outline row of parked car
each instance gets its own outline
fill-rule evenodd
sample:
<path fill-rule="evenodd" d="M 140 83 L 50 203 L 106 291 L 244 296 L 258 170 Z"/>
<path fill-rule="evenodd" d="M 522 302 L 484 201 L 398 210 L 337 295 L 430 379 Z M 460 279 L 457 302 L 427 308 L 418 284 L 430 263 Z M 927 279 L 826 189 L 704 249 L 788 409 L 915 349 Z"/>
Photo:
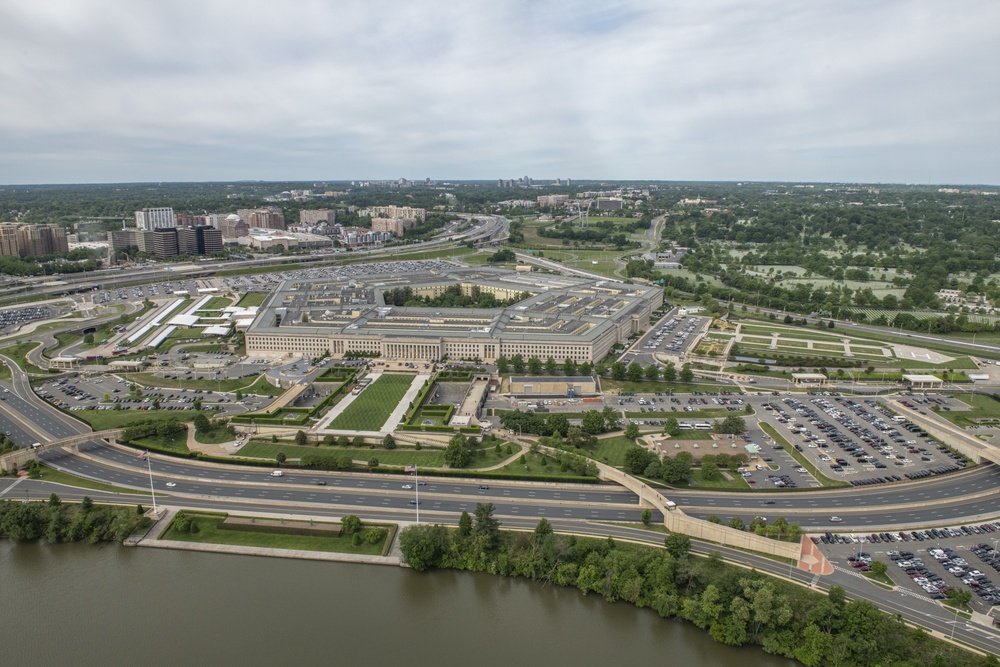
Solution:
<path fill-rule="evenodd" d="M 928 553 L 944 567 L 949 573 L 958 578 L 976 594 L 986 602 L 992 605 L 1000 605 L 1000 588 L 995 584 L 983 573 L 969 564 L 965 559 L 960 557 L 952 550 L 948 548 L 928 548 Z"/>

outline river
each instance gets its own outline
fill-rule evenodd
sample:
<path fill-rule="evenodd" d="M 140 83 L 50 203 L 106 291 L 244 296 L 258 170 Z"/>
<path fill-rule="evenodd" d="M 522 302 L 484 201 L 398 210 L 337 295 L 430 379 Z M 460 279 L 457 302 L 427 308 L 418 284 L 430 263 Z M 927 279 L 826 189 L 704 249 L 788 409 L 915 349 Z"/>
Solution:
<path fill-rule="evenodd" d="M 684 622 L 663 620 L 653 612 L 580 594 L 577 590 L 535 584 L 529 581 L 452 571 L 421 573 L 394 567 L 286 560 L 114 546 L 19 544 L 0 540 L 2 662 L 9 665 L 45 667 L 216 665 L 394 664 L 485 667 L 517 665 L 635 665 L 656 664 L 722 667 L 790 667 L 796 663 L 749 648 L 732 648 L 714 642 L 707 634 Z"/>

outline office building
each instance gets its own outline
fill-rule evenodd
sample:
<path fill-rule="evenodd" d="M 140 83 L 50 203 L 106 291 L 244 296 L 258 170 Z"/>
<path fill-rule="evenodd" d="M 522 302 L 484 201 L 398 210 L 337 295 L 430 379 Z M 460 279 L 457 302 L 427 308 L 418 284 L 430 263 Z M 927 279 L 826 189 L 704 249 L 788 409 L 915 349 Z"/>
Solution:
<path fill-rule="evenodd" d="M 318 210 L 300 210 L 299 215 L 299 225 L 317 225 L 322 223 L 326 223 L 332 226 L 336 221 L 336 211 L 332 209 L 322 209 Z"/>
<path fill-rule="evenodd" d="M 277 207 L 266 207 L 255 209 L 238 209 L 237 214 L 250 228 L 273 229 L 284 230 L 286 227 L 284 215 L 281 209 Z"/>
<path fill-rule="evenodd" d="M 141 230 L 152 231 L 156 229 L 177 227 L 174 215 L 173 209 L 169 207 L 162 207 L 160 208 L 146 208 L 135 212 L 136 227 Z"/>
<path fill-rule="evenodd" d="M 166 258 L 175 256 L 179 254 L 178 231 L 174 226 L 169 228 L 160 228 L 152 230 L 152 252 L 158 258 Z"/>

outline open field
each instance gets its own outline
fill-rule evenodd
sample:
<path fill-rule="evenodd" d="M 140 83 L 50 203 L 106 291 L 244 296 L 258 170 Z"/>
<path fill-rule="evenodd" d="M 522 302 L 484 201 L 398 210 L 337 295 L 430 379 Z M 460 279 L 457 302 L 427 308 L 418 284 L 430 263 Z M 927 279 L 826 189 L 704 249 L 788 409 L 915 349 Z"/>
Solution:
<path fill-rule="evenodd" d="M 334 430 L 377 431 L 381 429 L 414 381 L 415 375 L 384 373 L 368 387 L 337 417 L 330 423 L 329 428 Z"/>
<path fill-rule="evenodd" d="M 271 384 L 263 375 L 253 378 L 243 378 L 220 380 L 192 380 L 165 378 L 150 372 L 140 372 L 138 373 L 124 373 L 118 374 L 128 381 L 151 387 L 197 389 L 226 392 L 234 392 L 239 390 L 244 394 L 252 394 L 266 396 L 279 396 L 284 390 Z"/>
<path fill-rule="evenodd" d="M 832 334 L 825 331 L 814 330 L 804 327 L 766 326 L 750 324 L 743 324 L 740 329 L 740 333 L 756 336 L 765 336 L 769 337 L 773 334 L 778 334 L 780 338 L 786 338 L 804 340 L 839 342 L 849 336 L 842 334 Z"/>

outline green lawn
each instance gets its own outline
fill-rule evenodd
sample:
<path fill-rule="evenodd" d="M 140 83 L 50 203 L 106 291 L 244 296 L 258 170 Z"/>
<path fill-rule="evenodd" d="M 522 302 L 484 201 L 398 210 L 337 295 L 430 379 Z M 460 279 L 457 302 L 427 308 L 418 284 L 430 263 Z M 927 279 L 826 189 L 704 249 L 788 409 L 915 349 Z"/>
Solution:
<path fill-rule="evenodd" d="M 129 410 L 108 410 L 104 411 L 94 410 L 81 410 L 67 413 L 89 424 L 96 431 L 126 427 L 136 422 L 154 419 L 165 419 L 174 418 L 182 422 L 190 421 L 200 412 L 193 410 L 149 410 L 145 411 Z"/>
<path fill-rule="evenodd" d="M 415 375 L 386 373 L 382 375 L 369 386 L 336 418 L 332 421 L 328 428 L 336 430 L 379 431 L 386 422 L 393 411 L 401 401 L 414 380 Z"/>
<path fill-rule="evenodd" d="M 636 446 L 636 442 L 623 436 L 612 436 L 614 437 L 598 438 L 596 446 L 591 449 L 586 449 L 580 450 L 586 455 L 594 459 L 608 464 L 614 466 L 624 466 L 625 453 L 630 449 Z"/>
<path fill-rule="evenodd" d="M 234 436 L 229 433 L 226 427 L 219 426 L 206 432 L 202 432 L 196 431 L 194 436 L 196 441 L 203 444 L 215 444 L 226 443 L 234 441 Z"/>
<path fill-rule="evenodd" d="M 806 327 L 791 327 L 769 326 L 751 325 L 743 324 L 740 329 L 740 333 L 762 336 L 769 336 L 773 333 L 779 334 L 779 338 L 785 337 L 795 339 L 825 341 L 839 341 L 849 336 L 842 334 L 838 334 L 828 333 L 828 330 L 821 331 L 817 330 L 812 330 Z"/>
<path fill-rule="evenodd" d="M 231 305 L 232 301 L 230 298 L 218 296 L 214 296 L 200 308 L 198 312 L 211 311 L 220 310 Z"/>
<path fill-rule="evenodd" d="M 198 533 L 183 532 L 176 531 L 172 522 L 160 539 L 191 542 L 222 544 L 268 548 L 301 550 L 372 555 L 382 555 L 387 540 L 392 539 L 396 526 L 380 524 L 376 527 L 387 529 L 387 537 L 372 545 L 363 540 L 361 545 L 354 547 L 351 537 L 338 535 L 334 532 L 330 536 L 320 535 L 300 535 L 259 532 L 248 530 L 221 529 L 218 527 L 228 515 L 189 512 L 185 515 L 191 517 L 198 527 Z M 286 520 L 289 529 L 308 528 L 313 525 L 309 522 Z M 362 537 L 366 531 L 366 527 L 362 527 Z"/>
<path fill-rule="evenodd" d="M 141 447 L 147 445 L 152 448 L 156 448 L 166 450 L 177 454 L 188 455 L 190 451 L 187 446 L 187 431 L 185 429 L 170 437 L 152 436 L 132 441 L 134 445 Z"/>
<path fill-rule="evenodd" d="M 976 420 L 989 419 L 1000 419 L 1000 402 L 981 394 L 962 395 L 952 395 L 957 400 L 969 406 L 970 410 L 954 411 L 936 411 L 936 414 L 962 427 L 976 425 Z"/>
<path fill-rule="evenodd" d="M 263 292 L 249 292 L 244 294 L 236 304 L 239 307 L 247 307 L 260 306 L 269 295 L 271 293 Z"/>
<path fill-rule="evenodd" d="M 5 347 L 0 349 L 0 354 L 7 356 L 11 359 L 23 370 L 30 373 L 45 373 L 45 371 L 27 362 L 26 354 L 42 343 L 32 341 L 28 341 Z"/>
<path fill-rule="evenodd" d="M 555 463 L 551 456 L 546 456 L 546 466 L 541 464 L 543 454 L 533 455 L 529 453 L 524 453 L 525 463 L 520 463 L 520 459 L 517 459 L 512 463 L 498 470 L 500 472 L 522 475 L 528 475 L 551 476 L 579 478 L 573 470 L 561 471 L 559 464 Z"/>

